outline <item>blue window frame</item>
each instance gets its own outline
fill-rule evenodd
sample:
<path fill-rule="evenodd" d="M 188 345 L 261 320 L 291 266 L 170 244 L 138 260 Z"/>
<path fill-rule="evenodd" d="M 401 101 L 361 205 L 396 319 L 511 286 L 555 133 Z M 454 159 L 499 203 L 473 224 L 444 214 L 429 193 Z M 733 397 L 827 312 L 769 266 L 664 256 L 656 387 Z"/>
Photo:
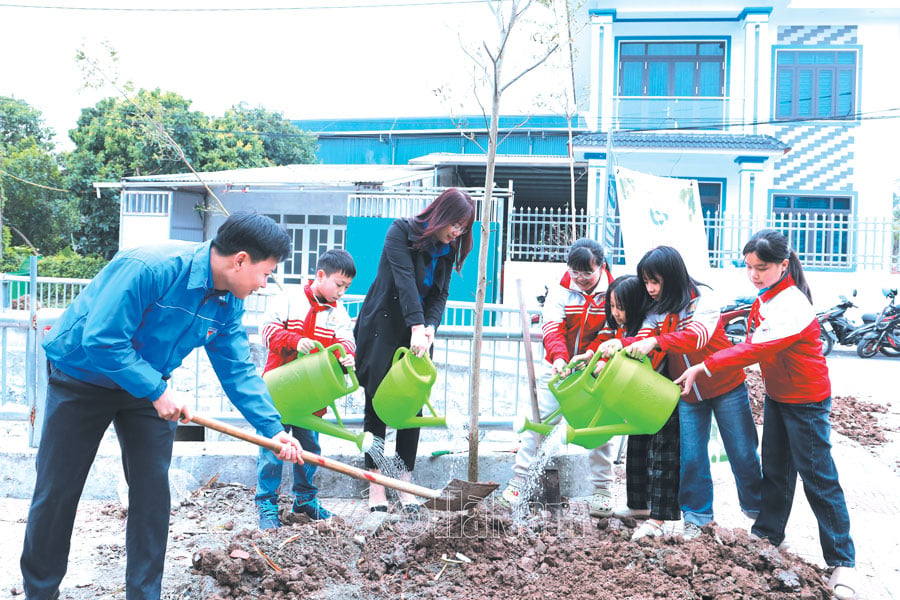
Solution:
<path fill-rule="evenodd" d="M 851 196 L 800 195 L 774 194 L 772 198 L 772 209 L 774 226 L 790 240 L 790 244 L 804 264 L 810 266 L 844 266 L 850 263 L 850 220 L 853 202 Z"/>
<path fill-rule="evenodd" d="M 725 97 L 725 40 L 685 41 L 679 40 L 654 42 L 621 42 L 619 50 L 619 96 L 718 97 Z"/>
<path fill-rule="evenodd" d="M 775 118 L 784 120 L 795 119 L 855 119 L 856 108 L 857 52 L 852 50 L 792 50 L 776 50 L 776 63 Z"/>

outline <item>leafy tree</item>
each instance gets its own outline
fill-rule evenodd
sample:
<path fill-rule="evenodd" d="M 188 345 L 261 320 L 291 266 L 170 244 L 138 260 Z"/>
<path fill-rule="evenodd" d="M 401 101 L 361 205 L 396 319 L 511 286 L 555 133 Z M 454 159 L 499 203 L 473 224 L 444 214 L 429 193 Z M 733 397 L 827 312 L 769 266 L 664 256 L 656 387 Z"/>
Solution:
<path fill-rule="evenodd" d="M 35 253 L 52 254 L 66 246 L 77 223 L 77 216 L 72 195 L 65 190 L 57 159 L 53 153 L 52 130 L 45 127 L 41 113 L 23 101 L 0 96 L 0 196 L 3 224 L 12 230 L 14 242 L 27 244 Z"/>
<path fill-rule="evenodd" d="M 299 130 L 279 112 L 270 111 L 262 107 L 251 108 L 244 103 L 240 103 L 227 110 L 224 117 L 214 120 L 214 126 L 223 132 L 229 132 L 245 140 L 259 140 L 262 144 L 263 152 L 269 166 L 277 166 L 293 164 L 308 164 L 317 162 L 316 151 L 316 140 L 313 135 Z"/>
<path fill-rule="evenodd" d="M 98 195 L 91 185 L 99 181 L 120 181 L 123 177 L 259 167 L 315 161 L 315 139 L 296 129 L 278 113 L 260 107 L 251 109 L 242 104 L 236 105 L 223 117 L 211 119 L 202 113 L 190 109 L 191 102 L 177 94 L 158 90 L 140 90 L 132 95 L 106 98 L 91 108 L 83 109 L 77 128 L 69 133 L 77 148 L 67 159 L 67 185 L 77 192 L 82 222 L 76 238 L 76 249 L 111 257 L 118 247 L 118 196 L 106 190 Z"/>

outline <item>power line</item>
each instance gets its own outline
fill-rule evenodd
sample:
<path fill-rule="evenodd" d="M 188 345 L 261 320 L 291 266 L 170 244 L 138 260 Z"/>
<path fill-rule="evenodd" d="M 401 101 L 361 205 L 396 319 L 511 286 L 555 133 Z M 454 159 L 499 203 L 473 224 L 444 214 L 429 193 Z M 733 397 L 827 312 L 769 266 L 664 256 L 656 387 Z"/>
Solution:
<path fill-rule="evenodd" d="M 20 8 L 50 10 L 75 11 L 149 13 L 216 13 L 239 12 L 279 12 L 348 9 L 383 8 L 422 7 L 437 6 L 483 4 L 485 0 L 436 0 L 432 2 L 423 1 L 399 2 L 382 2 L 375 4 L 329 4 L 302 6 L 270 7 L 223 7 L 201 8 L 194 7 L 184 8 L 113 7 L 96 7 L 45 5 L 35 5 L 0 3 L 0 8 Z"/>
<path fill-rule="evenodd" d="M 68 190 L 62 189 L 48 186 L 20 178 L 0 168 L 0 175 L 4 175 L 9 177 L 24 184 L 43 189 L 60 192 L 67 193 L 75 193 Z"/>

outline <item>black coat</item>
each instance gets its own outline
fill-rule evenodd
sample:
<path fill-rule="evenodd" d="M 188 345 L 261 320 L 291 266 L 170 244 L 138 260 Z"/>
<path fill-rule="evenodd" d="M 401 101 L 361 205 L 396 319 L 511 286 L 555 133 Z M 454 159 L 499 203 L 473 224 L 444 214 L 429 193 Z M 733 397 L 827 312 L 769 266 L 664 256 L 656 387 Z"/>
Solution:
<path fill-rule="evenodd" d="M 359 382 L 372 396 L 390 368 L 396 348 L 409 346 L 412 326 L 418 324 L 432 325 L 436 331 L 441 322 L 449 292 L 449 283 L 453 265 L 454 249 L 439 258 L 435 269 L 432 287 L 426 291 L 424 284 L 426 266 L 431 260 L 431 254 L 425 250 L 417 250 L 412 247 L 419 227 L 412 219 L 396 219 L 388 229 L 376 277 L 366 295 L 354 329 L 356 344 L 356 371 Z"/>

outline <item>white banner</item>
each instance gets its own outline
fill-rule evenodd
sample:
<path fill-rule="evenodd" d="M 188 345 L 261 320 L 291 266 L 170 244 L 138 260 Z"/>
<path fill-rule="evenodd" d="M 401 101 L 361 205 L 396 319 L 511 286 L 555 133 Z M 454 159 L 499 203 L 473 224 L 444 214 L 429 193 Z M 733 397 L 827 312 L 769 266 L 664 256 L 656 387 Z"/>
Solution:
<path fill-rule="evenodd" d="M 702 281 L 709 268 L 709 256 L 699 192 L 696 180 L 660 177 L 616 166 L 615 171 L 621 231 L 626 263 L 634 269 L 646 251 L 658 246 L 665 245 L 676 248 L 682 256 L 692 277 Z"/>

